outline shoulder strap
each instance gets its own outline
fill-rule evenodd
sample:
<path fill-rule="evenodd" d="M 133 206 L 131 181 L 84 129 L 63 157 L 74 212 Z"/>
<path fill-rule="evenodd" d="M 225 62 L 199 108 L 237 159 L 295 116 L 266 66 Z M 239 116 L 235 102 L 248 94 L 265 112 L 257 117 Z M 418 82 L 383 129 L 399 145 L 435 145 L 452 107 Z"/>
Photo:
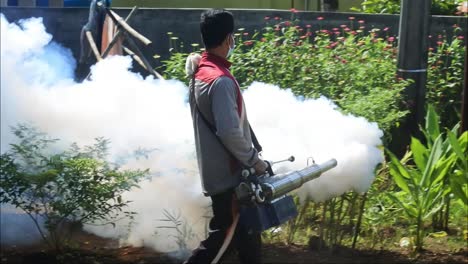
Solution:
<path fill-rule="evenodd" d="M 262 147 L 259 142 L 249 122 L 249 126 L 251 135 L 252 141 L 253 144 L 255 149 L 256 149 L 258 153 L 261 153 L 263 149 L 262 148 Z"/>
<path fill-rule="evenodd" d="M 217 135 L 215 126 L 208 121 L 200 110 L 198 106 L 198 103 L 195 97 L 195 75 L 193 75 L 192 78 L 192 84 L 191 84 L 189 89 L 190 89 L 189 99 L 193 106 L 194 106 L 194 110 L 196 110 L 203 121 L 212 133 L 213 135 L 230 155 L 235 158 L 235 157 L 229 149 L 228 149 Z M 257 139 L 249 123 L 250 132 L 252 137 L 252 140 L 254 147 L 257 151 L 259 153 L 263 150 Z M 192 116 L 194 116 L 193 113 Z"/>
<path fill-rule="evenodd" d="M 217 135 L 216 132 L 216 128 L 208 121 L 200 110 L 198 106 L 198 103 L 195 97 L 195 75 L 193 75 L 192 79 L 192 83 L 190 87 L 190 90 L 189 99 L 192 105 L 194 106 L 192 111 L 197 111 L 197 112 L 205 124 L 209 129 L 213 135 L 223 147 L 230 156 L 237 160 L 230 150 L 229 150 Z M 193 118 L 195 116 L 193 112 L 192 114 Z"/>

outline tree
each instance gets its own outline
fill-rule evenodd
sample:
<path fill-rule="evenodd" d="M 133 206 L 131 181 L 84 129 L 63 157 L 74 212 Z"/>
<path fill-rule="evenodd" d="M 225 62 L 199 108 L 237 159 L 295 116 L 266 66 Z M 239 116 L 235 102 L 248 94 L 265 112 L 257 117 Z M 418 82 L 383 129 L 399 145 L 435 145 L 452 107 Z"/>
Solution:
<path fill-rule="evenodd" d="M 133 217 L 134 212 L 122 210 L 131 202 L 122 199 L 122 194 L 136 186 L 138 181 L 147 174 L 148 170 L 121 170 L 117 165 L 110 163 L 107 159 L 109 141 L 99 137 L 94 145 L 81 148 L 76 144 L 72 144 L 70 150 L 54 154 L 50 152 L 52 144 L 58 139 L 50 139 L 47 135 L 28 125 L 19 125 L 11 129 L 19 140 L 19 144 L 11 144 L 11 150 L 0 155 L 0 203 L 8 203 L 20 209 L 30 217 L 44 240 L 50 248 L 60 251 L 69 239 L 72 230 L 71 226 L 99 221 L 104 224 L 111 224 L 123 217 Z M 41 217 L 44 221 L 44 226 L 41 225 Z"/>

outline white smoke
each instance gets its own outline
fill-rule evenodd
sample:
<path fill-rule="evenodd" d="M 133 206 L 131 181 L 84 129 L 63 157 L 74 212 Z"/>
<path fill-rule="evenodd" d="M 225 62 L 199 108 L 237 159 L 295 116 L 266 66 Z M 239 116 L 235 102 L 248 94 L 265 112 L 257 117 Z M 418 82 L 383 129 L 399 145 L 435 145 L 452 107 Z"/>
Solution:
<path fill-rule="evenodd" d="M 130 168 L 150 168 L 153 177 L 149 180 L 142 182 L 139 188 L 125 194 L 125 198 L 133 201 L 129 209 L 139 213 L 133 223 L 119 222 L 115 228 L 108 226 L 87 226 L 86 229 L 102 236 L 120 238 L 124 242 L 139 246 L 144 245 L 163 251 L 175 250 L 174 230 L 157 228 L 168 224 L 160 220 L 165 218 L 164 209 L 176 215 L 180 213 L 194 233 L 198 235 L 189 246 L 194 246 L 198 239 L 202 239 L 209 199 L 202 196 L 195 156 L 192 125 L 187 100 L 187 88 L 179 81 L 162 81 L 130 72 L 131 59 L 127 57 L 111 57 L 95 65 L 92 69 L 92 80 L 77 84 L 72 80 L 75 63 L 69 51 L 51 42 L 52 37 L 46 32 L 41 19 L 31 19 L 11 24 L 1 15 L 1 153 L 5 152 L 13 139 L 9 127 L 18 123 L 30 122 L 53 137 L 60 138 L 64 147 L 73 142 L 83 145 L 91 144 L 96 137 L 105 137 L 111 140 L 111 157 L 116 158 L 124 156 L 139 148 L 155 149 L 148 158 L 130 162 L 126 166 Z M 362 192 L 368 189 L 373 179 L 375 166 L 382 161 L 382 154 L 378 147 L 381 143 L 382 133 L 375 124 L 358 117 L 342 114 L 328 99 L 306 100 L 297 99 L 289 90 L 282 90 L 275 86 L 254 82 L 244 94 L 249 118 L 264 148 L 264 158 L 271 160 L 285 159 L 292 154 L 298 159 L 295 163 L 283 164 L 276 169 L 283 171 L 303 168 L 309 156 L 319 163 L 335 157 L 339 166 L 299 189 L 302 196 L 308 195 L 318 202 L 351 190 Z"/>
<path fill-rule="evenodd" d="M 291 154 L 295 156 L 296 160 L 292 165 L 284 163 L 279 166 L 287 166 L 287 169 L 300 169 L 305 167 L 309 158 L 309 165 L 313 160 L 318 164 L 334 157 L 338 163 L 337 167 L 325 173 L 321 177 L 306 184 L 298 192 L 303 196 L 308 196 L 315 201 L 322 201 L 340 195 L 349 190 L 364 192 L 369 188 L 374 178 L 374 169 L 383 159 L 382 153 L 378 146 L 382 145 L 381 138 L 384 134 L 378 127 L 376 123 L 370 123 L 362 117 L 342 114 L 334 103 L 324 97 L 314 100 L 304 100 L 294 96 L 290 90 L 283 90 L 276 86 L 258 83 L 252 84 L 244 94 L 249 116 L 249 120 L 253 123 L 264 148 L 264 157 L 273 160 L 284 160 Z"/>

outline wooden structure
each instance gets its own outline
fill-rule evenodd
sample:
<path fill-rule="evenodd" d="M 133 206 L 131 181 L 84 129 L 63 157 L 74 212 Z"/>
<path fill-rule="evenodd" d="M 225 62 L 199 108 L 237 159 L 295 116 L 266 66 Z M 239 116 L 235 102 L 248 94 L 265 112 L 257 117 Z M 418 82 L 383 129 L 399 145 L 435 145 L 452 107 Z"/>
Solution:
<path fill-rule="evenodd" d="M 83 33 L 95 58 L 98 62 L 110 55 L 121 55 L 124 51 L 129 55 L 141 66 L 151 74 L 160 79 L 164 79 L 163 76 L 156 71 L 145 57 L 136 43 L 134 39 L 142 43 L 146 46 L 152 43 L 149 39 L 142 35 L 128 24 L 129 21 L 138 9 L 136 6 L 132 9 L 128 16 L 124 19 L 114 12 L 110 8 L 100 1 L 92 1 L 90 9 L 90 17 L 87 25 L 83 26 L 82 39 L 83 42 Z M 97 9 L 105 11 L 105 18 L 101 27 L 94 24 L 100 23 L 98 19 L 93 17 L 94 15 L 98 16 L 99 12 L 95 12 Z M 86 53 L 86 48 L 82 48 L 82 55 L 80 59 L 80 64 L 85 64 L 88 59 L 89 59 Z M 97 27 L 100 30 L 95 30 L 95 35 L 100 34 L 98 42 L 97 44 L 93 35 L 93 27 Z M 86 80 L 90 77 L 91 73 L 88 73 Z M 89 24 L 93 24 L 92 28 Z"/>

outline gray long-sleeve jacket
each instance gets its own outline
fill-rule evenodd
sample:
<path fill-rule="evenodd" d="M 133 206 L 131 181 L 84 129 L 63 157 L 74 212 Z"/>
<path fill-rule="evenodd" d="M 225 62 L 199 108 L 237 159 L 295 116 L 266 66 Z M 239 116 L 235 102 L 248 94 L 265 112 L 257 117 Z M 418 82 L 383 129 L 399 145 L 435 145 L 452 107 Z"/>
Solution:
<path fill-rule="evenodd" d="M 228 71 L 229 63 L 222 58 L 217 57 L 213 58 L 214 55 L 203 54 L 199 70 L 195 76 L 194 94 L 195 100 L 191 100 L 192 115 L 197 155 L 203 191 L 205 195 L 209 196 L 220 193 L 236 186 L 240 183 L 241 164 L 251 167 L 259 160 L 258 153 L 252 145 L 250 130 L 244 103 L 237 84 L 231 75 L 219 75 L 219 68 L 212 71 L 211 67 L 224 67 L 223 71 Z M 196 110 L 195 102 L 203 116 Z M 209 126 L 215 130 L 215 136 Z"/>

